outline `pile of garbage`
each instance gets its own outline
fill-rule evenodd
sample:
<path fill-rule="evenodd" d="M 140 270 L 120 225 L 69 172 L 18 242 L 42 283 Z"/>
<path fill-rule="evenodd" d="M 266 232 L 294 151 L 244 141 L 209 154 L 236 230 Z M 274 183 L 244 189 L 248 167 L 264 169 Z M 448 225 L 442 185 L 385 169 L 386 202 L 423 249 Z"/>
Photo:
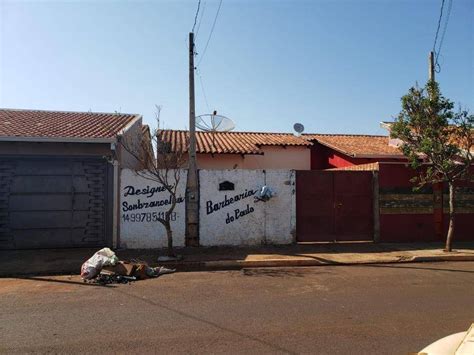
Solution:
<path fill-rule="evenodd" d="M 91 258 L 84 262 L 81 268 L 81 276 L 84 282 L 89 282 L 101 284 L 124 283 L 128 283 L 132 281 L 140 280 L 157 277 L 161 275 L 175 272 L 176 270 L 163 267 L 150 267 L 146 262 L 139 262 L 121 261 L 110 248 L 103 248 L 95 253 Z"/>

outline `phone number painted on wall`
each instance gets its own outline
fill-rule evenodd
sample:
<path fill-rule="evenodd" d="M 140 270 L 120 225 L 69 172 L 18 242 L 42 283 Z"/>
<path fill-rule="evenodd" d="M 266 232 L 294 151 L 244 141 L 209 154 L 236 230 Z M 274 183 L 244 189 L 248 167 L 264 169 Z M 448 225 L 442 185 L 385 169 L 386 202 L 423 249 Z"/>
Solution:
<path fill-rule="evenodd" d="M 157 222 L 159 218 L 160 219 L 165 219 L 165 212 L 149 212 L 145 213 L 140 213 L 122 214 L 122 221 L 125 222 Z M 175 221 L 176 219 L 176 212 L 172 212 L 170 216 L 170 221 Z"/>

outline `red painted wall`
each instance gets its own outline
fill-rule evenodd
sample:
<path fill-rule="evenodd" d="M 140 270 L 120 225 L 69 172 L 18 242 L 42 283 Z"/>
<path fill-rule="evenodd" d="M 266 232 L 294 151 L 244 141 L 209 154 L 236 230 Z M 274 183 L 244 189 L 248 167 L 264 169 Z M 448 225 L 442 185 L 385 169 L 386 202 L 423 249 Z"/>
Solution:
<path fill-rule="evenodd" d="M 380 242 L 396 242 L 437 241 L 433 213 L 421 214 L 385 214 L 380 212 Z M 409 180 L 417 175 L 412 169 L 404 164 L 385 164 L 381 163 L 379 166 L 379 197 L 382 198 L 384 193 L 400 194 L 403 193 L 411 193 L 413 185 Z"/>
<path fill-rule="evenodd" d="M 454 241 L 458 240 L 461 241 L 474 241 L 474 213 L 455 213 L 455 232 Z M 445 213 L 443 215 L 443 235 L 446 236 L 448 231 L 449 223 L 449 213 Z M 443 204 L 444 210 L 448 212 L 449 204 L 448 198 L 449 194 L 448 186 L 445 184 L 443 192 L 445 196 L 445 200 Z M 469 188 L 474 191 L 474 182 L 464 182 L 456 185 L 463 188 Z M 474 177 L 474 166 L 471 170 L 471 177 Z M 456 210 L 456 204 L 455 207 Z"/>
<path fill-rule="evenodd" d="M 445 241 L 449 220 L 448 214 L 443 214 L 433 203 L 434 208 L 433 213 L 387 214 L 382 212 L 382 208 L 380 215 L 380 242 L 416 242 Z M 416 175 L 415 171 L 405 164 L 381 163 L 379 173 L 379 191 L 381 196 L 384 193 L 409 193 L 414 185 L 409 180 Z M 456 215 L 456 224 L 454 241 L 474 241 L 474 213 L 460 213 Z M 474 183 L 468 184 L 466 182 L 465 186 L 474 188 Z"/>
<path fill-rule="evenodd" d="M 450 217 L 442 211 L 442 206 L 433 202 L 433 212 L 427 213 L 380 213 L 380 242 L 416 242 L 445 241 Z M 383 159 L 356 158 L 343 154 L 321 144 L 315 142 L 311 149 L 311 170 L 317 170 L 330 169 L 376 162 L 380 162 L 379 181 L 380 192 L 385 189 L 388 194 L 392 189 L 406 195 L 411 193 L 414 184 L 409 181 L 417 174 L 408 165 L 395 158 Z M 474 241 L 474 213 L 460 213 L 456 215 L 455 241 Z M 466 185 L 474 189 L 474 183 Z M 447 194 L 447 187 L 444 186 L 444 193 Z M 437 190 L 443 186 L 433 188 Z M 433 201 L 435 196 L 432 192 Z M 448 207 L 445 202 L 444 207 Z"/>
<path fill-rule="evenodd" d="M 319 170 L 344 167 L 369 163 L 378 162 L 399 162 L 401 159 L 391 158 L 356 158 L 346 155 L 319 143 L 315 142 L 311 148 L 311 170 Z"/>

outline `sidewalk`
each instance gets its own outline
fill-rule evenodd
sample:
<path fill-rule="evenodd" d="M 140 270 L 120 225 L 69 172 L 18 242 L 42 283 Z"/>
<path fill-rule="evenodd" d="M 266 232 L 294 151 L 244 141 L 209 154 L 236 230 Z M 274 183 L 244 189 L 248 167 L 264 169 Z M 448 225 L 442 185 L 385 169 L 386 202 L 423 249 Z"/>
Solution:
<path fill-rule="evenodd" d="M 177 248 L 176 252 L 184 257 L 178 262 L 159 263 L 171 267 L 175 267 L 180 271 L 217 270 L 224 270 L 257 267 L 283 267 L 362 264 L 440 261 L 474 261 L 474 243 L 454 243 L 454 252 L 448 253 L 443 252 L 443 243 L 382 244 L 368 243 L 337 243 L 281 246 L 241 247 L 221 247 Z M 27 275 L 79 274 L 82 263 L 95 253 L 96 249 L 82 249 L 56 249 L 5 251 L 0 251 L 0 277 Z M 119 250 L 115 251 L 120 260 L 134 260 L 144 261 L 153 266 L 159 265 L 156 260 L 159 255 L 165 255 L 165 251 L 161 249 L 133 250 Z"/>

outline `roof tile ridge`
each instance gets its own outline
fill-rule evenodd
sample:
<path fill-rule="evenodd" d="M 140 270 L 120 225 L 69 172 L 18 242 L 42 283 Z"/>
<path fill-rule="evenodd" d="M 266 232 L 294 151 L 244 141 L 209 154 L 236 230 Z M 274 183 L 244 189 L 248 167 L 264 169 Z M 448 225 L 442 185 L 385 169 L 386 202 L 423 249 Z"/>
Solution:
<path fill-rule="evenodd" d="M 390 136 L 386 135 L 382 135 L 366 134 L 354 134 L 334 133 L 303 133 L 302 136 L 330 136 L 335 137 L 339 136 L 348 137 L 377 137 L 386 138 Z"/>
<path fill-rule="evenodd" d="M 267 132 L 247 131 L 218 131 L 214 133 L 221 134 L 233 134 L 231 135 L 238 134 L 242 134 L 246 135 L 249 134 L 270 135 L 284 135 L 291 136 L 295 135 L 293 133 L 283 132 Z M 190 130 L 182 129 L 163 129 L 161 130 L 172 131 L 183 131 L 187 132 Z M 209 131 L 197 131 L 196 129 L 196 133 L 200 133 L 203 134 L 208 133 L 212 133 Z"/>
<path fill-rule="evenodd" d="M 120 115 L 129 116 L 141 116 L 141 114 L 133 113 L 110 112 L 92 111 L 80 111 L 62 110 L 58 110 L 36 109 L 26 109 L 10 108 L 6 108 L 0 107 L 0 111 L 4 111 L 25 112 L 32 112 L 30 113 L 37 112 L 51 113 L 55 114 L 60 113 L 75 114 L 73 113 L 79 114 L 83 114 L 106 115 L 113 115 L 122 116 Z"/>
<path fill-rule="evenodd" d="M 293 135 L 293 133 L 283 132 L 270 132 L 252 131 L 224 131 L 222 132 L 217 132 L 217 133 L 236 134 L 250 134 L 269 135 Z"/>

